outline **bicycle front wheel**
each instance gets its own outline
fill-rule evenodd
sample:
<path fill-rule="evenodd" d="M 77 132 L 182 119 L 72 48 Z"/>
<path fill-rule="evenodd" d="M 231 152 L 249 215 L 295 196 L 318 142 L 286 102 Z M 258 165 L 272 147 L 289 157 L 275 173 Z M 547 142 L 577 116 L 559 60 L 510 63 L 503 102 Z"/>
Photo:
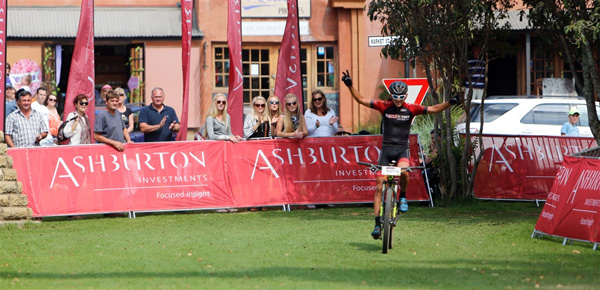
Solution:
<path fill-rule="evenodd" d="M 383 217 L 383 242 L 382 253 L 387 254 L 389 248 L 391 248 L 391 225 L 392 215 L 393 201 L 392 203 L 393 192 L 392 188 L 386 188 L 385 191 L 385 201 Z"/>

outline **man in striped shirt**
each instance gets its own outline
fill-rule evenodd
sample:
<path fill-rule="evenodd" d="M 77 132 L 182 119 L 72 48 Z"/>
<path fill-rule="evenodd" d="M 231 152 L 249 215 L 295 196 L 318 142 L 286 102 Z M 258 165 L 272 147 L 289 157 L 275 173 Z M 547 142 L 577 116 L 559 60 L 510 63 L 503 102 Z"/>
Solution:
<path fill-rule="evenodd" d="M 5 136 L 6 142 L 9 147 L 28 147 L 39 146 L 39 141 L 43 139 L 47 136 L 49 128 L 41 113 L 31 108 L 32 101 L 32 97 L 30 92 L 20 88 L 16 95 L 18 110 L 16 110 L 9 115 L 6 120 Z"/>

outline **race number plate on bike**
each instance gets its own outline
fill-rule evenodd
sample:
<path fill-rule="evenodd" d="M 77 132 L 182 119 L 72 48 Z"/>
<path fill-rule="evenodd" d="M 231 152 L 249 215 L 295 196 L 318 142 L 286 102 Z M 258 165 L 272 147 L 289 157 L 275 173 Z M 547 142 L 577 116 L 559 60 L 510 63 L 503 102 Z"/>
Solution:
<path fill-rule="evenodd" d="M 388 176 L 400 176 L 402 171 L 401 168 L 397 167 L 389 166 L 382 166 L 382 174 Z"/>

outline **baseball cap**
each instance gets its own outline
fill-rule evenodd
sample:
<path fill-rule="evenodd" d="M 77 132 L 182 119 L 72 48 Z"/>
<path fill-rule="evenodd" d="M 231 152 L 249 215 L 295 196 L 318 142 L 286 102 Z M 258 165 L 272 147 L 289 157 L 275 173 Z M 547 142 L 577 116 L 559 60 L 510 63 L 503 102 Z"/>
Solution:
<path fill-rule="evenodd" d="M 572 109 L 569 111 L 569 115 L 571 115 L 578 114 L 579 116 L 579 111 L 576 109 Z"/>

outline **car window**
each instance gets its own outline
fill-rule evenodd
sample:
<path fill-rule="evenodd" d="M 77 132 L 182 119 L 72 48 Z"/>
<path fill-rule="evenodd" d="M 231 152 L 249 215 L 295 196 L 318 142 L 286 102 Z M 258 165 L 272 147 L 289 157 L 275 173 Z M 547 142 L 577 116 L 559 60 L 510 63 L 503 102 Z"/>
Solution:
<path fill-rule="evenodd" d="M 586 104 L 573 104 L 573 108 L 575 108 L 579 111 L 580 115 L 579 122 L 575 125 L 580 126 L 589 126 L 589 122 L 587 108 Z M 599 115 L 599 119 L 600 117 L 600 107 L 596 106 L 596 110 Z"/>
<path fill-rule="evenodd" d="M 495 120 L 517 106 L 517 103 L 499 103 L 497 104 L 484 104 L 484 122 L 491 122 Z M 471 122 L 480 122 L 480 104 L 472 106 L 471 113 Z"/>
<path fill-rule="evenodd" d="M 526 124 L 551 125 L 561 125 L 567 121 L 568 121 L 568 113 L 570 109 L 569 104 L 542 104 L 536 106 L 530 111 L 521 119 L 521 123 Z"/>

